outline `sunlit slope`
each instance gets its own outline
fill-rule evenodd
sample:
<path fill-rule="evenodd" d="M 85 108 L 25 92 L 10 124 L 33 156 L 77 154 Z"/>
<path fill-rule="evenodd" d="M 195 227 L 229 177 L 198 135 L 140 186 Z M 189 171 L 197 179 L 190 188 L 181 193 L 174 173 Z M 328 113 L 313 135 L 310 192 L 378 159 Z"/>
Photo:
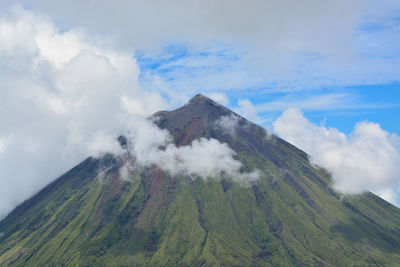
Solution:
<path fill-rule="evenodd" d="M 260 179 L 252 184 L 241 185 L 226 177 L 192 178 L 184 176 L 171 176 L 155 166 L 134 169 L 128 180 L 120 179 L 118 170 L 128 158 L 107 155 L 100 159 L 89 158 L 59 178 L 36 195 L 22 204 L 0 222 L 0 265 L 52 266 L 57 265 L 82 266 L 133 266 L 138 265 L 161 266 L 213 266 L 218 265 L 235 266 L 297 266 L 301 265 L 338 266 L 397 266 L 400 261 L 400 210 L 371 193 L 351 199 L 344 198 L 330 190 L 330 176 L 323 170 L 311 165 L 305 153 L 277 137 L 266 135 L 263 129 L 241 118 L 237 119 L 237 125 L 229 131 L 217 123 L 221 116 L 233 116 L 231 111 L 200 95 L 191 100 L 187 105 L 175 111 L 157 113 L 159 126 L 170 131 L 178 145 L 186 145 L 198 137 L 211 137 L 227 143 L 237 154 L 237 159 L 243 163 L 242 171 L 260 170 Z"/>

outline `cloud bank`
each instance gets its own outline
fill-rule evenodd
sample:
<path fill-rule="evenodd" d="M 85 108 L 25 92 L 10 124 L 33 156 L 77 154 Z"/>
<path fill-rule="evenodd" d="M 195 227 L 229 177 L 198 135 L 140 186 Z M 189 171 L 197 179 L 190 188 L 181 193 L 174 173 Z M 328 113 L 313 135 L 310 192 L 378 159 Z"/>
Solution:
<path fill-rule="evenodd" d="M 0 112 L 1 129 L 0 134 L 0 218 L 14 207 L 55 178 L 88 156 L 103 151 L 118 151 L 119 147 L 115 142 L 115 136 L 124 129 L 125 116 L 131 113 L 147 114 L 167 105 L 158 94 L 144 92 L 138 85 L 139 68 L 131 55 L 118 51 L 108 49 L 87 36 L 83 30 L 77 29 L 61 32 L 49 19 L 19 8 L 14 8 L 9 13 L 0 13 L 0 59 L 1 63 L 0 80 L 1 85 Z M 141 105 L 134 105 L 135 101 Z"/>
<path fill-rule="evenodd" d="M 264 89 L 265 87 L 284 90 L 300 90 L 330 86 L 385 83 L 399 80 L 399 52 L 397 43 L 400 41 L 398 15 L 400 8 L 399 1 L 389 0 L 384 2 L 371 0 L 336 1 L 318 0 L 293 1 L 287 0 L 255 0 L 245 3 L 241 0 L 165 1 L 149 0 L 144 2 L 140 1 L 120 0 L 118 4 L 105 0 L 97 0 L 93 9 L 93 2 L 74 0 L 67 1 L 25 0 L 26 5 L 35 10 L 49 15 L 64 28 L 83 26 L 98 36 L 113 36 L 118 46 L 129 51 L 133 46 L 152 55 L 161 54 L 155 65 L 160 65 L 160 79 L 173 90 L 198 90 L 197 83 L 208 90 L 226 90 L 250 88 Z M 169 43 L 188 44 L 189 50 L 181 57 L 165 60 L 166 52 L 158 53 L 162 46 Z M 227 56 L 220 57 L 226 50 L 236 51 L 227 65 Z M 214 52 L 215 44 L 222 45 L 222 51 Z M 170 73 L 164 69 L 174 69 Z"/>
<path fill-rule="evenodd" d="M 306 119 L 301 111 L 297 109 L 291 108 L 283 112 L 281 116 L 274 123 L 274 131 L 282 137 L 311 155 L 311 161 L 316 164 L 326 168 L 333 173 L 333 188 L 345 194 L 358 194 L 367 191 L 372 191 L 391 203 L 396 203 L 398 197 L 397 193 L 400 186 L 400 140 L 398 136 L 394 134 L 390 134 L 381 128 L 379 124 L 365 121 L 357 123 L 351 133 L 347 135 L 334 128 L 319 126 Z"/>
<path fill-rule="evenodd" d="M 8 12 L 0 14 L 0 60 L 1 64 L 0 79 L 1 88 L 0 107 L 0 218 L 4 217 L 10 210 L 54 179 L 90 155 L 97 155 L 104 152 L 120 153 L 121 149 L 116 140 L 121 133 L 128 133 L 132 140 L 132 150 L 139 164 L 145 165 L 157 164 L 173 174 L 180 173 L 191 175 L 210 176 L 222 171 L 235 177 L 242 178 L 239 174 L 240 163 L 232 159 L 234 153 L 229 147 L 214 140 L 202 139 L 187 147 L 178 148 L 168 142 L 172 139 L 169 135 L 152 124 L 144 118 L 157 111 L 170 107 L 168 102 L 157 92 L 145 91 L 139 85 L 138 78 L 141 71 L 131 53 L 126 53 L 122 50 L 112 49 L 106 44 L 88 34 L 84 29 L 74 28 L 67 31 L 61 31 L 47 18 L 17 7 Z M 214 95 L 223 99 L 225 95 Z"/>
<path fill-rule="evenodd" d="M 26 1 L 32 8 L 52 15 L 57 23 L 66 27 L 83 26 L 98 34 L 117 37 L 121 45 L 134 44 L 140 47 L 156 47 L 165 41 L 182 40 L 202 44 L 217 40 L 233 41 L 246 44 L 250 44 L 265 51 L 290 51 L 294 52 L 308 50 L 345 54 L 349 52 L 348 41 L 352 36 L 353 30 L 358 24 L 364 13 L 374 11 L 362 1 L 328 1 L 310 0 L 299 2 L 269 0 L 271 1 L 257 0 L 245 3 L 241 0 L 199 1 L 180 1 L 174 0 L 166 2 L 154 0 L 144 1 L 136 1 L 122 0 L 117 4 L 104 0 L 97 1 L 95 10 L 91 1 L 84 2 L 76 0 L 52 2 L 54 1 L 38 0 L 40 1 Z"/>

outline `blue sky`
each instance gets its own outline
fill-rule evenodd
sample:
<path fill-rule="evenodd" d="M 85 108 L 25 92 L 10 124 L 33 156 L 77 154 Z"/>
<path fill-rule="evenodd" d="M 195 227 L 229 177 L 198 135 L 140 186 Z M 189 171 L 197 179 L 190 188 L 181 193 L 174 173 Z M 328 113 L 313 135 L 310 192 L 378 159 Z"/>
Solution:
<path fill-rule="evenodd" d="M 262 74 L 263 70 L 243 59 L 245 52 L 241 51 L 235 51 L 226 47 L 217 46 L 202 50 L 190 51 L 186 45 L 168 44 L 158 55 L 149 55 L 142 51 L 136 52 L 135 57 L 141 69 L 140 81 L 142 85 L 150 90 L 154 85 L 154 76 L 162 80 L 164 96 L 168 97 L 168 91 L 189 92 L 188 96 L 198 93 L 224 92 L 229 99 L 229 107 L 235 109 L 240 99 L 248 99 L 255 107 L 258 112 L 260 124 L 270 127 L 272 122 L 278 117 L 283 110 L 289 107 L 298 107 L 302 109 L 310 120 L 318 124 L 322 123 L 337 128 L 346 133 L 350 133 L 355 123 L 359 121 L 370 121 L 377 122 L 389 132 L 400 133 L 400 81 L 395 79 L 400 78 L 400 67 L 394 77 L 382 78 L 374 71 L 373 66 L 359 75 L 366 76 L 371 79 L 365 82 L 365 78 L 339 81 L 342 77 L 338 76 L 338 81 L 328 81 L 335 79 L 335 72 L 327 75 L 328 82 L 322 78 L 313 79 L 308 77 L 283 80 L 282 83 L 272 78 Z M 396 65 L 400 66 L 400 57 L 394 51 L 390 58 L 396 58 Z M 375 33 L 378 29 L 367 28 L 363 31 Z M 299 70 L 307 67 L 307 61 L 303 61 Z M 385 56 L 380 58 L 384 62 Z M 387 51 L 378 51 L 382 54 Z M 320 60 L 315 56 L 315 61 Z M 397 31 L 394 35 L 400 35 Z"/>
<path fill-rule="evenodd" d="M 206 43 L 181 42 L 177 41 L 162 44 L 156 52 L 140 49 L 136 51 L 135 56 L 142 70 L 140 78 L 142 85 L 150 89 L 155 87 L 153 79 L 157 78 L 157 85 L 168 97 L 168 92 L 173 91 L 188 95 L 200 92 L 207 93 L 222 92 L 228 95 L 230 108 L 236 108 L 240 99 L 247 99 L 254 104 L 259 116 L 259 123 L 269 126 L 286 107 L 295 106 L 300 107 L 313 122 L 327 124 L 349 134 L 356 122 L 365 120 L 377 122 L 389 132 L 400 133 L 399 115 L 400 95 L 400 15 L 400 6 L 397 2 L 383 1 L 370 1 L 356 8 L 365 10 L 358 17 L 356 22 L 342 25 L 328 24 L 327 27 L 336 26 L 340 29 L 335 37 L 335 29 L 328 29 L 334 32 L 329 38 L 343 38 L 326 50 L 319 47 L 308 46 L 307 40 L 297 49 L 279 47 L 280 43 L 269 46 L 268 50 L 258 47 L 268 41 L 255 40 L 247 46 L 240 42 L 232 42 L 222 39 Z M 327 28 L 313 29 L 318 34 Z M 289 36 L 288 41 L 298 41 Z M 321 46 L 327 44 L 322 40 Z"/>

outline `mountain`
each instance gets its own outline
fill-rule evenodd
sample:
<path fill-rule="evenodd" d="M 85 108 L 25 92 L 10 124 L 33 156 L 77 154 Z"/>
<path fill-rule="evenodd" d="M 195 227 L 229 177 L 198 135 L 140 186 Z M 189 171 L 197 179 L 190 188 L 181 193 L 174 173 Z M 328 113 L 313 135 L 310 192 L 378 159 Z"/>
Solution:
<path fill-rule="evenodd" d="M 397 266 L 400 261 L 400 209 L 371 193 L 349 198 L 335 192 L 330 188 L 331 179 L 329 173 L 323 169 L 310 164 L 307 154 L 276 136 L 267 134 L 264 129 L 250 122 L 215 102 L 198 94 L 185 105 L 177 110 L 157 112 L 153 117 L 159 127 L 170 132 L 177 146 L 184 146 L 201 137 L 214 138 L 228 145 L 238 154 L 234 157 L 242 163 L 241 172 L 259 170 L 260 178 L 249 184 L 240 184 L 223 174 L 207 179 L 177 175 L 173 176 L 156 166 L 132 168 L 129 179 L 121 179 L 119 170 L 130 157 L 106 155 L 100 158 L 90 157 L 57 179 L 20 205 L 0 222 L 0 265 L 35 266 L 219 266 Z M 118 138 L 123 147 L 129 146 L 125 137 Z"/>

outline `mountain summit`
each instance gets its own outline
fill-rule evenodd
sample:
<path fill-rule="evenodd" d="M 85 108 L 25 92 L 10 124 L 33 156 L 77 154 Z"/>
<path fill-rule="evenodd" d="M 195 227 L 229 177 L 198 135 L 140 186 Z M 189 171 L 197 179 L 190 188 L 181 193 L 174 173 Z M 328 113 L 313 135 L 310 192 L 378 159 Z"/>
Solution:
<path fill-rule="evenodd" d="M 192 127 L 206 129 L 210 129 L 214 124 L 217 120 L 224 116 L 233 115 L 239 116 L 225 107 L 210 99 L 201 94 L 199 94 L 194 97 L 187 102 L 184 106 L 175 110 L 168 112 L 164 111 L 162 112 L 158 112 L 154 115 L 159 118 L 160 122 L 157 124 L 161 127 L 167 129 L 172 133 L 180 132 L 185 129 L 191 128 Z"/>
<path fill-rule="evenodd" d="M 0 265 L 33 266 L 178 266 L 396 266 L 400 261 L 400 210 L 372 193 L 350 198 L 334 192 L 330 187 L 331 179 L 328 172 L 311 164 L 306 153 L 212 100 L 199 94 L 182 107 L 172 111 L 157 112 L 151 119 L 161 128 L 169 131 L 177 147 L 185 147 L 200 139 L 217 140 L 235 152 L 234 160 L 241 162 L 240 173 L 258 171 L 259 178 L 242 185 L 223 172 L 209 177 L 192 177 L 184 174 L 172 175 L 158 166 L 134 166 L 127 170 L 129 179 L 122 179 L 120 174 L 125 158 L 108 154 L 100 158 L 88 158 L 44 188 L 37 194 L 20 205 L 0 222 Z M 127 138 L 119 137 L 120 145 L 127 146 Z"/>

